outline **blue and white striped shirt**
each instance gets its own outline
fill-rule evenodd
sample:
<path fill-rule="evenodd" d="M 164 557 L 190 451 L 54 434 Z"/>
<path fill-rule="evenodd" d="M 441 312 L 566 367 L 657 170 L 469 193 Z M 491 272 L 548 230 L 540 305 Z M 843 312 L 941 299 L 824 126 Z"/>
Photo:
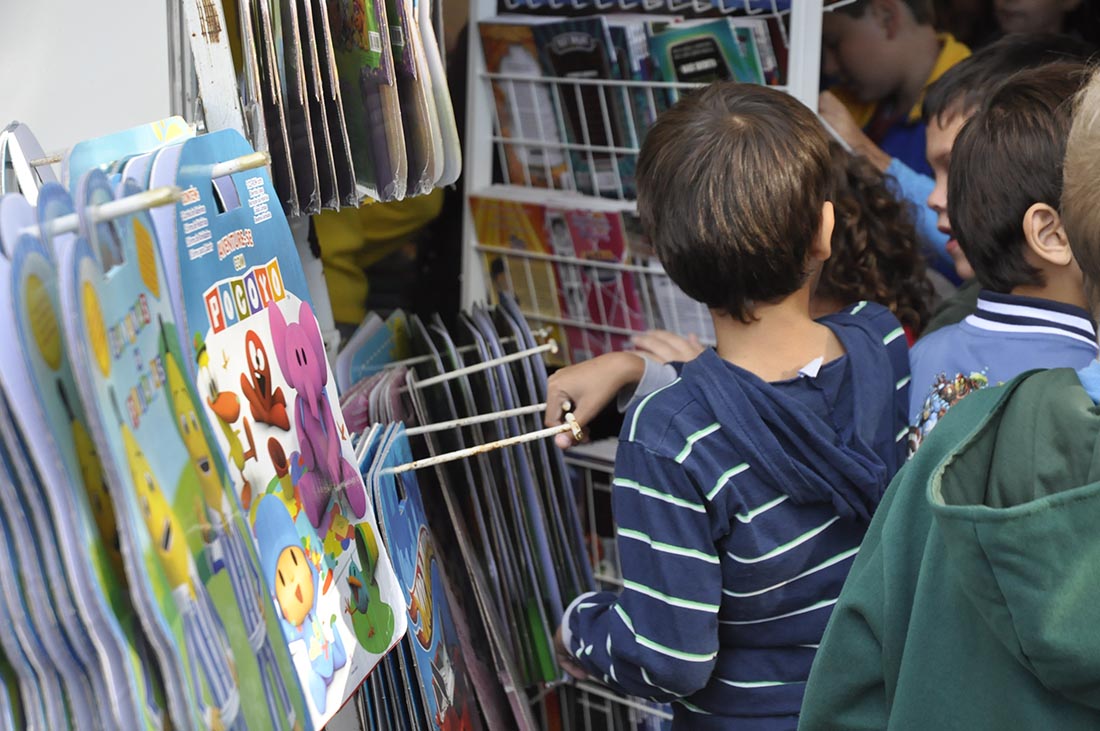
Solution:
<path fill-rule="evenodd" d="M 821 367 L 817 374 L 771 384 L 721 359 L 712 349 L 680 368 L 679 378 L 641 400 L 626 417 L 617 454 L 613 498 L 624 587 L 622 594 L 594 593 L 576 598 L 563 619 L 563 641 L 580 664 L 596 678 L 628 694 L 675 702 L 675 729 L 794 729 L 815 650 L 872 514 L 889 481 L 904 460 L 908 378 L 907 344 L 899 324 L 884 307 L 864 304 L 823 320 L 845 345 L 846 355 Z"/>

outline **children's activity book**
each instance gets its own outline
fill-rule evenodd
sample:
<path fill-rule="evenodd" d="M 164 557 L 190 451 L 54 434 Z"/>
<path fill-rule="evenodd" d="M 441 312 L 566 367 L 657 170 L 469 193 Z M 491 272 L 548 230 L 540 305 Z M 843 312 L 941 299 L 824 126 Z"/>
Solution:
<path fill-rule="evenodd" d="M 177 180 L 185 195 L 177 210 L 177 252 L 185 317 L 187 366 L 197 383 L 204 410 L 227 461 L 233 490 L 257 543 L 261 569 L 307 698 L 314 727 L 322 726 L 360 685 L 367 674 L 405 632 L 402 593 L 384 546 L 373 564 L 363 565 L 356 532 L 365 524 L 377 534 L 377 523 L 365 485 L 356 467 L 350 436 L 340 409 L 333 372 L 328 362 L 294 243 L 264 169 L 241 172 L 217 187 L 210 178 L 213 164 L 247 154 L 251 149 L 241 136 L 227 131 L 190 140 L 181 151 Z M 366 579 L 379 588 L 374 601 L 356 602 L 357 588 Z M 224 186 L 236 191 L 230 202 L 217 197 Z"/>
<path fill-rule="evenodd" d="M 295 728 L 305 714 L 285 643 L 280 641 L 277 619 L 267 608 L 255 569 L 257 562 L 240 510 L 227 482 L 224 462 L 202 413 L 180 349 L 165 274 L 151 220 L 143 213 L 113 221 L 112 230 L 121 262 L 106 272 L 92 247 L 82 238 L 59 252 L 60 304 L 64 337 L 95 446 L 101 457 L 109 493 L 114 503 L 122 556 L 133 600 L 165 682 L 168 707 L 174 724 L 246 728 L 245 718 L 270 718 L 274 728 Z M 140 191 L 132 181 L 118 192 L 126 196 Z M 89 175 L 85 185 L 101 184 Z"/>

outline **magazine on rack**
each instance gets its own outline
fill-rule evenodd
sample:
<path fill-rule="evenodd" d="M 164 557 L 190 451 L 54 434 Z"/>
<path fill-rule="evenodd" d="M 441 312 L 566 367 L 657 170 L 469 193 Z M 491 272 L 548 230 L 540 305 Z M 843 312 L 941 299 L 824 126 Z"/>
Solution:
<path fill-rule="evenodd" d="M 516 298 L 526 317 L 563 331 L 571 359 L 581 360 L 628 347 L 629 334 L 648 328 L 634 273 L 624 268 L 627 251 L 622 213 L 632 210 L 632 203 L 593 199 L 576 194 L 561 193 L 550 196 L 526 189 L 491 187 L 471 198 L 478 241 L 492 250 L 482 252 L 487 275 L 496 296 L 506 291 Z"/>

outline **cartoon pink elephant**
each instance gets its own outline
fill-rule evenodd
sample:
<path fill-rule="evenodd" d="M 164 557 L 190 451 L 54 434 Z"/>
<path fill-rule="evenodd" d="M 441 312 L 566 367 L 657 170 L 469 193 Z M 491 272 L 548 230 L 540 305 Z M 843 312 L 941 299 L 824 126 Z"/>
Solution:
<path fill-rule="evenodd" d="M 366 490 L 356 470 L 342 455 L 342 445 L 325 388 L 328 378 L 328 365 L 318 324 L 308 303 L 301 302 L 297 323 L 287 323 L 277 304 L 273 302 L 268 306 L 272 340 L 278 364 L 288 384 L 297 394 L 293 411 L 304 471 L 297 485 L 302 506 L 311 524 L 323 536 L 327 531 L 331 501 L 337 493 L 343 493 L 356 518 L 363 518 L 367 509 Z"/>

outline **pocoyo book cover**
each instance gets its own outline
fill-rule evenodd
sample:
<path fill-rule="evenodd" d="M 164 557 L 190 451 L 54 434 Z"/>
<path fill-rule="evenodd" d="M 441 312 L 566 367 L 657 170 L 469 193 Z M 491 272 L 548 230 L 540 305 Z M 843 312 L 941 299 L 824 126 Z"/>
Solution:
<path fill-rule="evenodd" d="M 432 728 L 441 731 L 472 731 L 481 727 L 473 686 L 462 652 L 433 539 L 429 529 L 415 473 L 392 474 L 388 469 L 414 460 L 403 425 L 399 423 L 388 431 L 379 453 L 371 460 L 378 467 L 370 472 L 375 502 L 381 519 L 384 541 L 389 548 L 407 600 L 410 642 L 419 687 Z"/>
<path fill-rule="evenodd" d="M 364 530 L 379 530 L 356 460 L 294 242 L 263 168 L 232 175 L 239 203 L 233 208 L 218 198 L 210 175 L 214 164 L 250 153 L 252 149 L 240 134 L 224 131 L 189 140 L 182 149 L 177 180 L 185 195 L 178 209 L 178 248 L 189 358 L 209 422 L 215 427 L 222 453 L 229 455 L 233 484 L 257 542 L 263 573 L 307 698 L 311 720 L 320 728 L 343 704 L 405 631 L 402 594 L 384 546 L 367 562 L 358 535 Z M 362 597 L 358 589 L 366 582 L 378 590 Z"/>
<path fill-rule="evenodd" d="M 179 345 L 154 230 L 147 213 L 116 219 L 112 228 L 122 263 L 105 273 L 84 237 L 59 252 L 60 303 L 66 347 L 115 509 L 122 556 L 133 599 L 164 675 L 173 727 L 303 729 L 311 726 L 277 620 L 264 600 L 267 593 L 248 532 L 228 486 L 222 454 L 204 418 Z M 136 194 L 136 186 L 124 184 L 123 195 Z"/>
<path fill-rule="evenodd" d="M 162 729 L 167 711 L 162 687 L 130 596 L 118 543 L 113 508 L 62 341 L 56 269 L 48 249 L 36 238 L 24 235 L 17 245 L 12 263 L 0 262 L 0 300 L 9 305 L 0 309 L 0 338 L 19 345 L 2 355 L 4 385 L 22 432 L 38 435 L 27 444 L 41 480 L 53 488 L 46 493 L 54 504 L 53 515 L 58 533 L 66 538 L 57 545 L 74 571 L 79 606 L 96 632 L 92 640 L 100 655 L 111 694 L 106 703 L 116 723 L 134 728 Z M 39 196 L 39 208 L 71 207 L 68 194 L 59 186 L 47 186 Z"/>

